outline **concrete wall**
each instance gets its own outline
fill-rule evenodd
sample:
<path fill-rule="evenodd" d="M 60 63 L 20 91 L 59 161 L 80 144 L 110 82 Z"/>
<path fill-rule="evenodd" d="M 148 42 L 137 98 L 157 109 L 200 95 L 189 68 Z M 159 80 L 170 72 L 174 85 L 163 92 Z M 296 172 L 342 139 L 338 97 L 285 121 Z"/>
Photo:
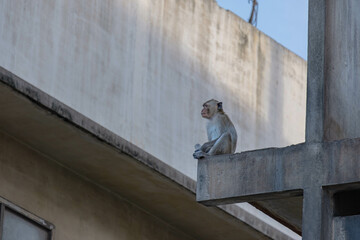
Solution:
<path fill-rule="evenodd" d="M 77 239 L 100 240 L 131 239 L 135 240 L 144 239 L 159 239 L 170 240 L 193 239 L 157 218 L 149 214 L 125 200 L 117 197 L 72 173 L 38 152 L 18 142 L 11 137 L 0 132 L 0 160 L 1 164 L 0 173 L 0 196 L 44 219 L 55 225 L 55 239 L 62 240 L 73 240 Z"/>
<path fill-rule="evenodd" d="M 9 1 L 1 0 L 0 5 L 0 65 L 44 91 L 191 177 L 196 179 L 196 162 L 192 158 L 194 143 L 206 141 L 205 122 L 200 116 L 201 104 L 212 97 L 223 101 L 225 110 L 233 121 L 238 131 L 239 139 L 237 151 L 274 146 L 283 146 L 304 141 L 305 115 L 306 65 L 304 60 L 292 53 L 233 14 L 220 8 L 214 0 L 91 0 L 27 1 L 23 0 Z"/>

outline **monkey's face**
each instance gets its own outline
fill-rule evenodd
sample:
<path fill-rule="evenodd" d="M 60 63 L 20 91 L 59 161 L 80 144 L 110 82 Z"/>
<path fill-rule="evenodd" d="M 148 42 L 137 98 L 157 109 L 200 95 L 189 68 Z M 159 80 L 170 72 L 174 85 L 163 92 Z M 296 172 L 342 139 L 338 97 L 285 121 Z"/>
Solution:
<path fill-rule="evenodd" d="M 203 108 L 201 112 L 201 115 L 203 118 L 210 119 L 219 112 L 223 113 L 222 104 L 223 103 L 216 100 L 212 99 L 203 104 Z"/>
<path fill-rule="evenodd" d="M 209 119 L 212 117 L 213 113 L 214 112 L 210 110 L 212 110 L 211 108 L 212 106 L 210 104 L 206 103 L 203 106 L 203 108 L 201 112 L 201 116 L 204 118 Z"/>

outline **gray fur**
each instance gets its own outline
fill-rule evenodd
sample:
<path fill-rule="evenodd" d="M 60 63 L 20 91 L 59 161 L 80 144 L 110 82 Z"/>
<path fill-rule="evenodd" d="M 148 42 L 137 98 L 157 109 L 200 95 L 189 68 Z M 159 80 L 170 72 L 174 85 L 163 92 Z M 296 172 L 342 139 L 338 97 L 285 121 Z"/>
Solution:
<path fill-rule="evenodd" d="M 233 124 L 227 115 L 224 113 L 222 108 L 220 109 L 217 108 L 219 102 L 215 100 L 209 100 L 203 105 L 207 104 L 211 110 L 212 114 L 208 119 L 207 128 L 208 141 L 202 145 L 198 144 L 195 147 L 195 151 L 193 155 L 194 158 L 197 159 L 203 158 L 207 156 L 225 154 L 231 154 L 235 152 L 237 139 L 237 135 L 236 130 Z"/>

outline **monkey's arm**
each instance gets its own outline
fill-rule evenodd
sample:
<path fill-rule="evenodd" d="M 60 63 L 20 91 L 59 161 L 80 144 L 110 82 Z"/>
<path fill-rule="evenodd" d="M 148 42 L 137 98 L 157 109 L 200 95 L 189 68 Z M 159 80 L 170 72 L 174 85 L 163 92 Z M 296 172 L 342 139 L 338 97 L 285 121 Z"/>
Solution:
<path fill-rule="evenodd" d="M 208 142 L 207 142 L 202 145 L 200 149 L 202 152 L 208 153 L 210 150 L 214 145 L 219 138 L 216 139 Z"/>
<path fill-rule="evenodd" d="M 232 153 L 231 141 L 232 141 L 230 133 L 227 132 L 222 134 L 219 138 L 211 141 L 204 144 L 198 149 L 194 152 L 193 157 L 196 159 L 198 159 L 213 155 L 228 154 Z"/>
<path fill-rule="evenodd" d="M 214 145 L 219 138 L 216 139 L 205 143 L 201 146 L 198 144 L 195 145 L 195 151 L 193 155 L 193 156 L 195 159 L 199 159 L 205 157 L 209 155 L 208 153 Z"/>

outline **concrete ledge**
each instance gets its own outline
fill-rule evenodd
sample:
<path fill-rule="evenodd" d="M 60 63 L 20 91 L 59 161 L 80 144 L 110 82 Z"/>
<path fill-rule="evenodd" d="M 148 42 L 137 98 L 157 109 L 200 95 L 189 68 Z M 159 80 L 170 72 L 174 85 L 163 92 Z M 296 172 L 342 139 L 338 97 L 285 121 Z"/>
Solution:
<path fill-rule="evenodd" d="M 238 239 L 241 235 L 243 239 L 289 239 L 289 237 L 251 214 L 236 206 L 229 206 L 225 208 L 208 208 L 198 204 L 195 200 L 195 190 L 196 182 L 163 162 L 89 119 L 4 69 L 0 68 L 0 125 L 0 130 L 39 151 L 60 164 L 84 178 L 120 197 L 125 198 L 141 208 L 162 219 L 171 225 L 199 239 Z"/>
<path fill-rule="evenodd" d="M 199 160 L 198 165 L 197 201 L 209 204 L 220 204 L 247 201 L 251 201 L 275 199 L 286 197 L 300 196 L 303 189 L 316 184 L 327 187 L 341 183 L 341 184 L 354 183 L 360 181 L 360 158 L 359 154 L 360 148 L 360 138 L 348 139 L 322 143 L 305 143 L 282 148 L 274 148 L 245 152 L 232 155 L 224 155 L 211 157 Z M 354 169 L 350 173 L 348 169 Z"/>
<path fill-rule="evenodd" d="M 312 142 L 295 145 L 283 148 L 272 148 L 246 152 L 230 155 L 216 156 L 198 160 L 197 201 L 206 205 L 216 205 L 243 202 L 253 202 L 271 213 L 277 218 L 281 219 L 287 226 L 297 232 L 301 231 L 302 196 L 304 190 L 310 188 L 315 185 L 319 188 L 333 188 L 338 185 L 360 183 L 360 138 L 347 139 L 329 142 L 316 143 Z M 290 197 L 292 201 L 283 200 Z"/>

